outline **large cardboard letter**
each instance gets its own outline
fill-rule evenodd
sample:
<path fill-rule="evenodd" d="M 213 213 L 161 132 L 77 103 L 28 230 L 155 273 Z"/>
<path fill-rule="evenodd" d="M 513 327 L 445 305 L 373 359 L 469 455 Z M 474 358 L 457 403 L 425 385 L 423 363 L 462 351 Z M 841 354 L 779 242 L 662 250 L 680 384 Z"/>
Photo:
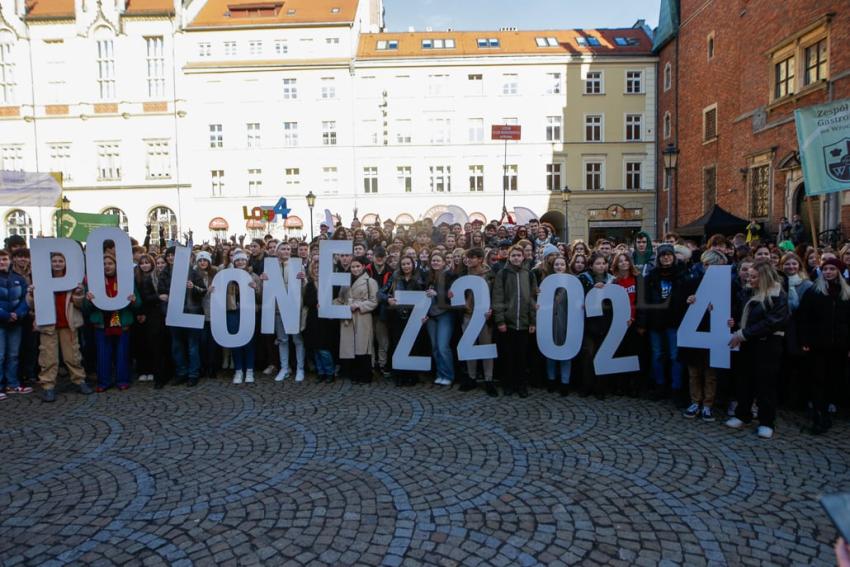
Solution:
<path fill-rule="evenodd" d="M 631 313 L 631 308 L 628 295 L 624 287 L 614 284 L 608 284 L 601 288 L 594 288 L 586 296 L 586 313 L 588 317 L 603 315 L 602 303 L 604 299 L 611 300 L 613 310 L 611 326 L 594 359 L 594 367 L 597 375 L 635 372 L 639 370 L 639 359 L 636 355 L 614 358 L 615 354 L 621 343 L 628 329 L 628 323 Z"/>
<path fill-rule="evenodd" d="M 573 359 L 580 352 L 584 330 L 584 292 L 580 281 L 575 276 L 568 274 L 551 274 L 544 279 L 540 287 L 538 299 L 539 306 L 536 317 L 536 330 L 538 346 L 541 352 L 547 359 L 563 361 Z M 555 344 L 553 324 L 555 295 L 559 289 L 565 289 L 567 300 L 567 333 L 564 343 L 560 345 Z"/>
<path fill-rule="evenodd" d="M 277 258 L 266 258 L 264 262 L 264 274 L 268 275 L 268 280 L 263 282 L 262 310 L 261 319 L 261 333 L 272 335 L 275 331 L 275 322 L 276 306 L 279 310 L 286 334 L 298 334 L 300 330 L 300 316 L 302 304 L 302 280 L 298 279 L 298 275 L 303 272 L 303 266 L 299 258 L 293 258 L 286 264 L 288 286 L 285 284 L 282 272 Z"/>
<path fill-rule="evenodd" d="M 86 256 L 88 289 L 94 296 L 92 303 L 99 309 L 106 311 L 119 311 L 130 303 L 128 297 L 134 294 L 134 269 L 131 244 L 129 236 L 122 229 L 115 227 L 101 227 L 90 232 L 86 245 Z M 115 247 L 117 286 L 117 294 L 113 297 L 107 297 L 103 264 L 103 243 L 107 240 L 113 240 Z"/>
<path fill-rule="evenodd" d="M 186 328 L 203 329 L 205 318 L 203 314 L 192 314 L 184 312 L 184 308 L 187 291 L 191 259 L 191 248 L 187 246 L 176 246 L 174 261 L 172 268 L 166 317 L 166 325 Z"/>
<path fill-rule="evenodd" d="M 333 254 L 352 254 L 353 241 L 327 240 L 321 240 L 320 245 L 319 276 L 319 317 L 330 319 L 351 319 L 351 311 L 349 306 L 333 304 L 333 286 L 351 286 L 351 277 L 349 273 L 334 272 Z"/>
<path fill-rule="evenodd" d="M 255 317 L 256 291 L 248 285 L 253 281 L 247 271 L 234 268 L 230 268 L 218 272 L 213 280 L 213 291 L 211 297 L 211 329 L 214 340 L 220 346 L 224 348 L 240 348 L 252 340 L 255 327 Z M 227 285 L 234 281 L 239 287 L 240 306 L 239 313 L 239 327 L 235 335 L 228 332 L 226 316 Z"/>
<path fill-rule="evenodd" d="M 39 326 L 46 325 L 52 325 L 56 323 L 56 314 L 54 298 L 54 293 L 71 290 L 83 282 L 85 264 L 83 252 L 78 243 L 70 239 L 64 238 L 36 238 L 31 240 L 31 261 L 35 306 L 35 324 Z M 53 253 L 60 253 L 65 257 L 66 271 L 64 276 L 56 278 L 52 276 L 51 257 Z M 102 261 L 98 265 L 102 273 Z"/>
<path fill-rule="evenodd" d="M 452 296 L 451 305 L 456 307 L 465 305 L 465 292 L 468 290 L 472 292 L 474 304 L 472 314 L 468 326 L 459 341 L 457 350 L 459 361 L 493 359 L 497 357 L 497 344 L 474 345 L 486 323 L 486 312 L 490 310 L 490 291 L 485 280 L 481 277 L 468 275 L 458 278 L 451 287 Z"/>
<path fill-rule="evenodd" d="M 683 318 L 677 334 L 677 346 L 682 347 L 706 349 L 710 350 L 709 367 L 729 369 L 731 364 L 730 349 L 728 345 L 732 334 L 726 322 L 731 318 L 731 266 L 726 265 L 708 267 L 695 294 L 696 300 L 694 304 L 690 305 Z M 710 331 L 705 333 L 697 330 L 709 306 L 711 306 L 710 316 Z"/>
<path fill-rule="evenodd" d="M 431 356 L 411 356 L 410 354 L 416 339 L 423 325 L 422 319 L 426 317 L 431 301 L 424 291 L 397 291 L 394 295 L 398 306 L 412 305 L 413 309 L 393 354 L 392 363 L 394 369 L 399 370 L 422 371 L 429 371 L 431 367 Z"/>

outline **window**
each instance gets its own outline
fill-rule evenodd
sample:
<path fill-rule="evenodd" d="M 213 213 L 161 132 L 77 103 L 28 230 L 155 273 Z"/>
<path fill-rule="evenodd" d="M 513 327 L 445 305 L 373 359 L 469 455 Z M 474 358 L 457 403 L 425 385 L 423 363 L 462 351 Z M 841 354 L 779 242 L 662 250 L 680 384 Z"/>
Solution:
<path fill-rule="evenodd" d="M 24 171 L 23 158 L 23 145 L 15 145 L 8 145 L 0 146 L 0 170 L 11 171 Z"/>
<path fill-rule="evenodd" d="M 71 166 L 71 145 L 68 143 L 60 143 L 56 144 L 49 144 L 50 171 L 62 173 L 63 181 L 69 181 L 72 179 Z"/>
<path fill-rule="evenodd" d="M 262 194 L 262 169 L 248 169 L 248 195 L 255 196 Z"/>
<path fill-rule="evenodd" d="M 805 68 L 805 79 L 804 84 L 809 85 L 827 78 L 828 63 L 827 52 L 827 40 L 823 39 L 810 46 L 805 48 L 804 52 Z"/>
<path fill-rule="evenodd" d="M 563 89 L 562 86 L 562 74 L 559 72 L 555 73 L 546 73 L 546 94 L 550 95 L 554 95 L 561 94 Z"/>
<path fill-rule="evenodd" d="M 121 175 L 119 145 L 117 142 L 97 143 L 97 179 L 101 181 L 110 180 L 121 180 Z"/>
<path fill-rule="evenodd" d="M 585 190 L 603 190 L 602 179 L 602 162 L 598 161 L 589 161 L 585 163 Z"/>
<path fill-rule="evenodd" d="M 332 99 L 336 98 L 335 87 L 335 82 L 334 78 L 330 77 L 322 77 L 321 80 L 321 99 Z"/>
<path fill-rule="evenodd" d="M 171 177 L 170 144 L 169 140 L 151 140 L 146 142 L 146 174 L 148 179 L 165 179 Z"/>
<path fill-rule="evenodd" d="M 322 145 L 336 145 L 337 143 L 336 121 L 322 121 Z"/>
<path fill-rule="evenodd" d="M 224 179 L 224 170 L 211 170 L 211 195 L 215 197 L 222 196 L 224 193 L 225 182 Z"/>
<path fill-rule="evenodd" d="M 628 190 L 638 190 L 642 189 L 641 182 L 641 177 L 642 163 L 638 161 L 627 161 L 625 164 L 625 188 Z"/>
<path fill-rule="evenodd" d="M 300 168 L 285 168 L 284 173 L 284 183 L 287 190 L 290 195 L 292 190 L 297 190 L 300 185 Z"/>
<path fill-rule="evenodd" d="M 33 238 L 34 234 L 31 217 L 21 209 L 16 209 L 9 212 L 6 216 L 6 232 L 7 236 L 21 236 L 28 242 Z"/>
<path fill-rule="evenodd" d="M 716 138 L 718 134 L 717 129 L 717 111 L 716 104 L 703 110 L 703 141 L 710 141 Z"/>
<path fill-rule="evenodd" d="M 166 241 L 177 239 L 178 234 L 178 228 L 175 214 L 169 207 L 157 207 L 150 211 L 147 221 L 151 226 L 151 234 L 159 234 L 161 228 Z"/>
<path fill-rule="evenodd" d="M 505 166 L 503 174 L 503 189 L 509 191 L 517 191 L 518 187 L 518 165 L 514 164 L 509 164 Z"/>
<path fill-rule="evenodd" d="M 585 115 L 585 142 L 598 142 L 602 141 L 602 115 Z"/>
<path fill-rule="evenodd" d="M 288 99 L 293 100 L 298 98 L 297 85 L 297 79 L 293 78 L 284 78 L 283 81 L 283 99 Z"/>
<path fill-rule="evenodd" d="M 594 47 L 598 47 L 601 45 L 600 40 L 596 37 L 592 36 L 588 36 L 586 39 L 588 45 Z"/>
<path fill-rule="evenodd" d="M 198 45 L 198 53 L 199 57 L 204 58 L 211 57 L 212 53 L 212 46 L 210 42 L 199 42 Z"/>
<path fill-rule="evenodd" d="M 582 47 L 586 47 L 587 45 L 587 39 L 582 36 L 578 36 L 575 38 L 578 45 Z"/>
<path fill-rule="evenodd" d="M 281 39 L 277 39 L 279 40 L 275 40 L 274 45 L 275 55 L 283 55 L 288 54 L 288 45 L 287 40 Z"/>
<path fill-rule="evenodd" d="M 642 138 L 641 126 L 642 128 L 642 115 L 638 114 L 627 114 L 625 118 L 625 139 L 628 141 L 640 141 Z"/>
<path fill-rule="evenodd" d="M 717 191 L 716 190 L 716 166 L 711 166 L 703 169 L 703 211 L 705 212 L 710 211 L 716 202 Z"/>
<path fill-rule="evenodd" d="M 484 83 L 482 74 L 468 74 L 468 79 L 467 81 L 469 94 L 473 96 L 482 96 L 484 93 Z"/>
<path fill-rule="evenodd" d="M 338 168 L 334 166 L 322 167 L 322 188 L 325 193 L 338 193 Z"/>
<path fill-rule="evenodd" d="M 111 100 L 115 98 L 116 94 L 114 48 L 112 39 L 108 40 L 99 40 L 96 45 L 97 49 L 98 87 L 99 100 Z"/>
<path fill-rule="evenodd" d="M 672 67 L 670 62 L 666 62 L 664 66 L 663 77 L 663 90 L 666 92 L 670 90 L 672 86 Z"/>
<path fill-rule="evenodd" d="M 548 47 L 558 47 L 560 42 L 554 37 L 536 37 L 535 40 L 537 47 L 543 48 Z"/>
<path fill-rule="evenodd" d="M 396 143 L 400 145 L 412 144 L 412 120 L 408 119 L 397 119 L 395 123 Z"/>
<path fill-rule="evenodd" d="M 546 165 L 546 186 L 549 191 L 561 191 L 562 164 L 558 163 L 551 163 Z"/>
<path fill-rule="evenodd" d="M 431 192 L 451 192 L 451 166 L 432 166 L 429 168 L 430 172 L 430 186 Z"/>
<path fill-rule="evenodd" d="M 247 139 L 247 148 L 252 149 L 261 148 L 261 138 L 260 123 L 246 123 Z"/>
<path fill-rule="evenodd" d="M 122 209 L 115 207 L 108 207 L 103 209 L 100 214 L 106 215 L 117 216 L 119 220 L 119 227 L 125 232 L 129 232 L 128 225 L 128 221 L 127 217 L 125 213 Z"/>
<path fill-rule="evenodd" d="M 518 78 L 517 74 L 511 73 L 503 74 L 503 82 L 502 93 L 503 95 L 514 96 L 518 94 Z"/>
<path fill-rule="evenodd" d="M 562 116 L 546 116 L 546 140 L 552 142 L 557 142 L 561 141 Z"/>
<path fill-rule="evenodd" d="M 468 138 L 469 142 L 479 143 L 484 141 L 484 118 L 472 118 L 468 120 Z"/>
<path fill-rule="evenodd" d="M 61 103 L 65 101 L 69 94 L 67 87 L 67 77 L 71 67 L 67 63 L 68 51 L 64 44 L 64 40 L 44 40 L 44 59 L 46 63 L 45 75 L 47 87 L 44 102 L 51 103 Z M 3 44 L 0 44 L 0 104 L 3 103 L 3 59 Z"/>
<path fill-rule="evenodd" d="M 432 49 L 433 47 L 433 40 L 429 39 L 424 39 L 421 41 L 421 45 L 422 49 Z"/>
<path fill-rule="evenodd" d="M 398 166 L 396 169 L 396 176 L 397 190 L 400 192 L 404 192 L 408 193 L 412 192 L 412 166 Z"/>
<path fill-rule="evenodd" d="M 223 126 L 220 124 L 209 124 L 209 138 L 210 148 L 223 148 Z"/>
<path fill-rule="evenodd" d="M 469 190 L 472 192 L 483 192 L 484 188 L 484 165 L 469 165 Z"/>
<path fill-rule="evenodd" d="M 224 52 L 225 56 L 236 56 L 238 51 L 237 48 L 237 42 L 233 41 L 225 41 L 223 45 L 224 45 Z"/>
<path fill-rule="evenodd" d="M 363 167 L 363 179 L 364 193 L 378 193 L 378 168 L 373 166 Z"/>
<path fill-rule="evenodd" d="M 283 145 L 286 147 L 294 147 L 298 146 L 298 122 L 284 122 L 283 124 L 284 140 Z"/>
<path fill-rule="evenodd" d="M 379 141 L 378 123 L 377 120 L 361 120 L 360 136 L 362 136 L 362 143 L 365 145 L 378 145 Z"/>
<path fill-rule="evenodd" d="M 642 83 L 642 71 L 626 71 L 626 94 L 640 94 L 643 92 Z"/>
<path fill-rule="evenodd" d="M 791 56 L 775 64 L 774 69 L 774 98 L 779 99 L 794 93 L 794 73 L 795 58 Z"/>
<path fill-rule="evenodd" d="M 586 76 L 585 83 L 585 94 L 603 94 L 603 76 L 601 71 L 589 71 Z"/>
<path fill-rule="evenodd" d="M 147 86 L 149 98 L 160 98 L 165 96 L 165 70 L 164 43 L 162 35 L 157 37 L 145 37 L 146 45 Z"/>
<path fill-rule="evenodd" d="M 500 48 L 500 43 L 499 39 L 495 38 L 477 38 L 477 44 L 478 48 Z"/>
<path fill-rule="evenodd" d="M 376 46 L 378 50 L 398 50 L 398 40 L 379 40 Z"/>
<path fill-rule="evenodd" d="M 427 95 L 433 97 L 446 96 L 448 83 L 448 75 L 444 74 L 431 74 L 429 77 L 427 89 Z"/>
<path fill-rule="evenodd" d="M 707 37 L 707 58 L 709 62 L 714 58 L 715 48 L 715 36 L 713 31 Z"/>
<path fill-rule="evenodd" d="M 672 134 L 672 120 L 671 115 L 669 111 L 664 113 L 663 122 L 663 136 L 665 140 L 670 138 Z"/>
<path fill-rule="evenodd" d="M 432 118 L 428 120 L 431 137 L 430 142 L 433 144 L 451 144 L 451 120 L 447 118 Z"/>
<path fill-rule="evenodd" d="M 751 193 L 750 216 L 754 218 L 763 218 L 769 216 L 770 180 L 770 164 L 750 168 L 750 189 Z"/>
<path fill-rule="evenodd" d="M 455 40 L 451 38 L 445 39 L 422 39 L 421 44 L 422 49 L 454 49 L 456 46 Z"/>
<path fill-rule="evenodd" d="M 263 42 L 260 40 L 250 40 L 248 44 L 249 50 L 249 55 L 253 56 L 257 56 L 262 55 L 263 51 Z"/>

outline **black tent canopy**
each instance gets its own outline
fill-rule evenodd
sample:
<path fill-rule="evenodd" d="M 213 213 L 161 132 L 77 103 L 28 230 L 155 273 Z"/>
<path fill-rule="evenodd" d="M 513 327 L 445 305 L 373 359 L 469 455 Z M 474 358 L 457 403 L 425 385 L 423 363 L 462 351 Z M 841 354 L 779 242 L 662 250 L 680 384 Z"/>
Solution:
<path fill-rule="evenodd" d="M 678 228 L 676 232 L 683 236 L 707 236 L 715 234 L 731 235 L 736 233 L 745 231 L 748 221 L 735 216 L 719 206 L 715 204 L 710 211 L 698 219 L 688 224 Z"/>

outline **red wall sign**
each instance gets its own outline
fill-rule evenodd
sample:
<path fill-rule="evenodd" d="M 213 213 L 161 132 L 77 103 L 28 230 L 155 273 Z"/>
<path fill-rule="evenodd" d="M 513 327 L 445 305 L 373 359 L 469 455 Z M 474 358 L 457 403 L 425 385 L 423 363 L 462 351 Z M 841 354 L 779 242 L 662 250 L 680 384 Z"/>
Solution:
<path fill-rule="evenodd" d="M 521 138 L 521 125 L 492 125 L 491 130 L 491 140 L 506 140 L 519 141 Z"/>

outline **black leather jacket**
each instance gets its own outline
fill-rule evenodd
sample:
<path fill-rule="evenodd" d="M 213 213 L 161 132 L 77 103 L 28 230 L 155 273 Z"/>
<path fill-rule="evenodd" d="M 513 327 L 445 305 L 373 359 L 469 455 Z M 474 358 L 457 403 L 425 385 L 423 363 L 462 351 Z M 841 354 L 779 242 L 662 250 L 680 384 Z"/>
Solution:
<path fill-rule="evenodd" d="M 741 331 L 745 340 L 755 340 L 764 338 L 779 332 L 784 332 L 790 317 L 790 312 L 788 307 L 787 294 L 778 285 L 764 302 L 751 299 L 743 304 L 740 320 L 743 325 Z"/>

